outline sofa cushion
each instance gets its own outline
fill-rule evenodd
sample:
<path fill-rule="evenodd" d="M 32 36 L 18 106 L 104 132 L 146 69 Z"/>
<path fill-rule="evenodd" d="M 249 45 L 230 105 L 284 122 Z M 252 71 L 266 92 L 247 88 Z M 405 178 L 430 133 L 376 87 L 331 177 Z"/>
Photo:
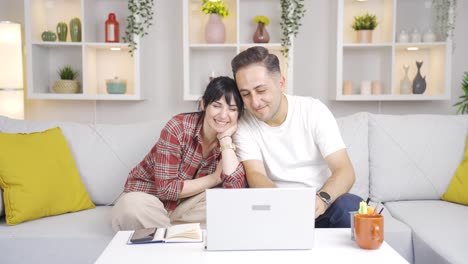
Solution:
<path fill-rule="evenodd" d="M 70 212 L 74 212 L 94 207 L 82 183 L 75 163 L 60 128 L 54 128 L 44 132 L 27 134 L 16 134 L 0 133 L 0 179 L 0 185 L 4 192 L 6 219 L 8 224 L 13 225 L 38 218 Z"/>
<path fill-rule="evenodd" d="M 385 204 L 387 208 L 395 218 L 407 224 L 413 231 L 413 239 L 415 263 L 465 263 L 468 258 L 468 253 L 465 242 L 468 235 L 468 228 L 466 228 L 466 221 L 468 218 L 468 207 L 463 205 L 437 200 L 427 200 L 423 201 L 412 201 L 388 202 Z"/>
<path fill-rule="evenodd" d="M 384 217 L 384 240 L 402 256 L 410 263 L 413 263 L 413 255 L 412 232 L 409 226 L 393 217 L 389 210 L 384 206 L 384 209 L 382 213 Z"/>
<path fill-rule="evenodd" d="M 350 192 L 359 196 L 365 200 L 369 194 L 369 167 L 368 144 L 368 113 L 358 113 L 345 117 L 337 118 L 337 122 L 343 139 L 347 148 L 348 154 L 355 170 L 356 180 Z"/>
<path fill-rule="evenodd" d="M 464 158 L 463 160 L 457 169 L 455 174 L 452 179 L 448 187 L 446 192 L 442 196 L 443 200 L 457 203 L 461 204 L 468 205 L 468 139 L 467 137 L 466 144 Z"/>
<path fill-rule="evenodd" d="M 464 149 L 464 143 L 468 130 L 468 116 L 409 115 L 405 116 L 377 115 L 369 114 L 369 149 L 370 171 L 370 195 L 373 200 L 388 201 L 423 199 L 438 199 L 446 189 L 455 171 L 463 157 Z"/>
<path fill-rule="evenodd" d="M 158 116 L 155 121 L 149 122 L 122 125 L 102 124 L 83 124 L 77 123 L 18 120 L 11 119 L 0 116 L 0 131 L 12 133 L 24 133 L 39 132 L 57 126 L 61 128 L 76 162 L 82 180 L 93 202 L 98 205 L 102 205 L 111 204 L 120 194 L 123 190 L 124 184 L 131 169 L 140 162 L 149 151 L 159 137 L 160 131 L 165 124 L 165 121 L 161 121 Z"/>
<path fill-rule="evenodd" d="M 94 263 L 100 254 L 111 240 L 115 233 L 111 227 L 111 206 L 98 206 L 93 209 L 44 218 L 14 226 L 6 226 L 4 219 L 0 220 L 0 249 L 1 263 L 64 263 L 71 264 Z"/>

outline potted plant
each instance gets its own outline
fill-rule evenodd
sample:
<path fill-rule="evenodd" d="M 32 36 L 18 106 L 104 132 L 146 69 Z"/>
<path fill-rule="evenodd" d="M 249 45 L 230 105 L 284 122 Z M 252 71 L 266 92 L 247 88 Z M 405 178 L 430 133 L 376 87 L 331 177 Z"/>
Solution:
<path fill-rule="evenodd" d="M 465 72 L 464 75 L 461 88 L 462 88 L 464 94 L 460 96 L 459 97 L 460 101 L 453 105 L 458 107 L 457 109 L 457 113 L 466 114 L 468 114 L 468 72 Z"/>
<path fill-rule="evenodd" d="M 148 30 L 152 25 L 153 17 L 154 11 L 153 13 L 154 0 L 128 0 L 128 6 L 129 14 L 126 19 L 127 25 L 123 38 L 122 38 L 124 42 L 128 43 L 130 55 L 133 55 L 133 51 L 137 49 L 137 44 L 134 38 L 136 36 L 143 37 L 148 34 Z"/>
<path fill-rule="evenodd" d="M 304 15 L 306 11 L 303 4 L 304 0 L 280 0 L 281 8 L 281 18 L 280 25 L 282 32 L 281 43 L 282 47 L 281 52 L 285 58 L 288 58 L 289 52 L 289 48 L 291 44 L 292 39 L 298 35 L 299 29 L 302 24 L 300 22 Z"/>
<path fill-rule="evenodd" d="M 269 33 L 266 29 L 266 27 L 269 23 L 269 18 L 265 16 L 259 15 L 254 17 L 253 21 L 257 24 L 257 28 L 253 36 L 253 39 L 254 43 L 268 43 L 270 39 Z"/>
<path fill-rule="evenodd" d="M 77 71 L 73 69 L 70 65 L 66 65 L 58 70 L 58 73 L 60 77 L 60 79 L 55 82 L 53 86 L 52 91 L 56 93 L 78 93 L 80 89 L 78 81 L 74 80 L 77 77 L 78 73 Z"/>
<path fill-rule="evenodd" d="M 352 24 L 352 28 L 357 31 L 358 35 L 357 33 L 358 42 L 363 43 L 368 43 L 372 42 L 372 31 L 376 28 L 378 24 L 376 16 L 368 13 L 365 14 L 360 16 L 355 16 L 354 19 L 354 23 Z"/>
<path fill-rule="evenodd" d="M 202 3 L 201 11 L 206 14 L 209 14 L 210 16 L 205 28 L 205 38 L 208 43 L 225 43 L 225 26 L 221 19 L 229 16 L 229 11 L 225 3 L 220 0 L 213 1 L 211 0 L 203 0 Z"/>

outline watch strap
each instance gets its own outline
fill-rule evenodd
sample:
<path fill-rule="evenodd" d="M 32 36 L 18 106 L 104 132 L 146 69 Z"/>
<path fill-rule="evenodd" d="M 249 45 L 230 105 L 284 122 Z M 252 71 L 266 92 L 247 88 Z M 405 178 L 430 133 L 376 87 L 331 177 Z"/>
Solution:
<path fill-rule="evenodd" d="M 227 149 L 232 149 L 234 151 L 236 150 L 236 146 L 232 143 L 230 143 L 228 144 L 223 145 L 220 147 L 220 151 L 222 152 Z"/>
<path fill-rule="evenodd" d="M 327 206 L 327 209 L 331 204 L 331 199 L 329 194 L 325 192 L 317 192 L 317 196 L 323 201 L 324 201 Z M 328 199 L 321 195 L 321 193 L 323 193 L 330 198 L 328 198 Z"/>

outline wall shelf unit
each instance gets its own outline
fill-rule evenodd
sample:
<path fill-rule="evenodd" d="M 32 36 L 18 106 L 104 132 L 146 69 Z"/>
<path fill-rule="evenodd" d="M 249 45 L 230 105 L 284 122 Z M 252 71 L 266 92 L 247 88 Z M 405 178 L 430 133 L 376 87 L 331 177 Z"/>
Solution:
<path fill-rule="evenodd" d="M 233 77 L 230 63 L 233 57 L 240 52 L 252 46 L 264 46 L 279 57 L 282 74 L 286 79 L 288 93 L 292 93 L 293 82 L 292 77 L 293 67 L 293 47 L 290 48 L 289 59 L 286 59 L 281 53 L 281 34 L 280 23 L 281 7 L 279 1 L 263 0 L 222 0 L 226 4 L 230 12 L 229 16 L 223 19 L 226 29 L 226 42 L 222 44 L 208 44 L 205 40 L 205 27 L 209 16 L 201 11 L 202 0 L 184 0 L 183 5 L 183 35 L 184 69 L 184 100 L 199 100 L 209 82 L 209 78 L 215 76 L 226 76 Z M 267 16 L 270 20 L 270 24 L 266 27 L 270 36 L 270 43 L 254 43 L 252 37 L 256 29 L 257 25 L 253 22 L 253 18 L 258 15 L 262 15 Z"/>
<path fill-rule="evenodd" d="M 450 100 L 450 81 L 452 46 L 451 39 L 443 40 L 437 35 L 435 42 L 411 42 L 411 34 L 414 29 L 418 30 L 422 39 L 425 32 L 431 28 L 432 22 L 432 12 L 424 0 L 375 0 L 363 2 L 351 0 L 334 0 L 332 8 L 332 28 L 336 28 L 336 35 L 332 35 L 332 43 L 336 43 L 336 49 L 333 49 L 331 55 L 333 68 L 330 74 L 330 99 L 340 101 L 412 101 L 435 100 Z M 373 33 L 373 41 L 369 43 L 357 43 L 357 34 L 351 26 L 355 17 L 366 13 L 375 14 L 379 24 Z M 405 77 L 403 65 L 409 65 L 408 77 L 412 83 L 417 72 L 416 61 L 424 61 L 421 70 L 421 75 L 426 77 L 426 91 L 422 94 L 403 94 L 400 90 L 400 81 Z M 362 81 L 380 81 L 382 89 L 380 94 L 361 94 L 360 88 Z M 409 42 L 398 42 L 398 35 L 403 30 L 409 31 Z M 343 85 L 345 81 L 352 83 L 352 93 L 343 93 Z"/>
<path fill-rule="evenodd" d="M 127 0 L 25 0 L 25 22 L 27 77 L 28 89 L 27 98 L 32 99 L 75 100 L 143 100 L 143 93 L 140 86 L 139 65 L 139 49 L 135 50 L 132 58 L 126 43 L 108 43 L 104 42 L 105 30 L 104 25 L 109 13 L 115 13 L 120 27 L 119 33 L 121 38 L 127 25 L 125 17 L 128 15 Z M 81 42 L 71 42 L 69 27 L 66 42 L 53 41 L 55 42 L 42 41 L 41 36 L 42 32 L 49 30 L 55 33 L 57 23 L 63 21 L 69 26 L 69 21 L 76 16 L 81 20 L 82 34 Z M 51 92 L 51 87 L 59 78 L 58 69 L 68 64 L 78 71 L 77 79 L 80 84 L 80 92 L 64 94 Z M 116 77 L 126 80 L 126 94 L 108 94 L 106 88 L 106 80 Z M 135 37 L 137 44 L 139 37 Z"/>

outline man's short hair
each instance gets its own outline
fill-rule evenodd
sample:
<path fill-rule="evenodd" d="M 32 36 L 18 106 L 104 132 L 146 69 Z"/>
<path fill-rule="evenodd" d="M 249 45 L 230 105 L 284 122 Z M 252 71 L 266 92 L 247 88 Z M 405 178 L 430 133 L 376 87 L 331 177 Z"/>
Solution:
<path fill-rule="evenodd" d="M 244 67 L 254 64 L 262 64 L 265 66 L 269 73 L 281 73 L 280 69 L 279 60 L 275 54 L 269 53 L 268 49 L 260 46 L 255 46 L 241 52 L 232 59 L 231 63 L 234 79 L 236 76 L 237 71 Z"/>

